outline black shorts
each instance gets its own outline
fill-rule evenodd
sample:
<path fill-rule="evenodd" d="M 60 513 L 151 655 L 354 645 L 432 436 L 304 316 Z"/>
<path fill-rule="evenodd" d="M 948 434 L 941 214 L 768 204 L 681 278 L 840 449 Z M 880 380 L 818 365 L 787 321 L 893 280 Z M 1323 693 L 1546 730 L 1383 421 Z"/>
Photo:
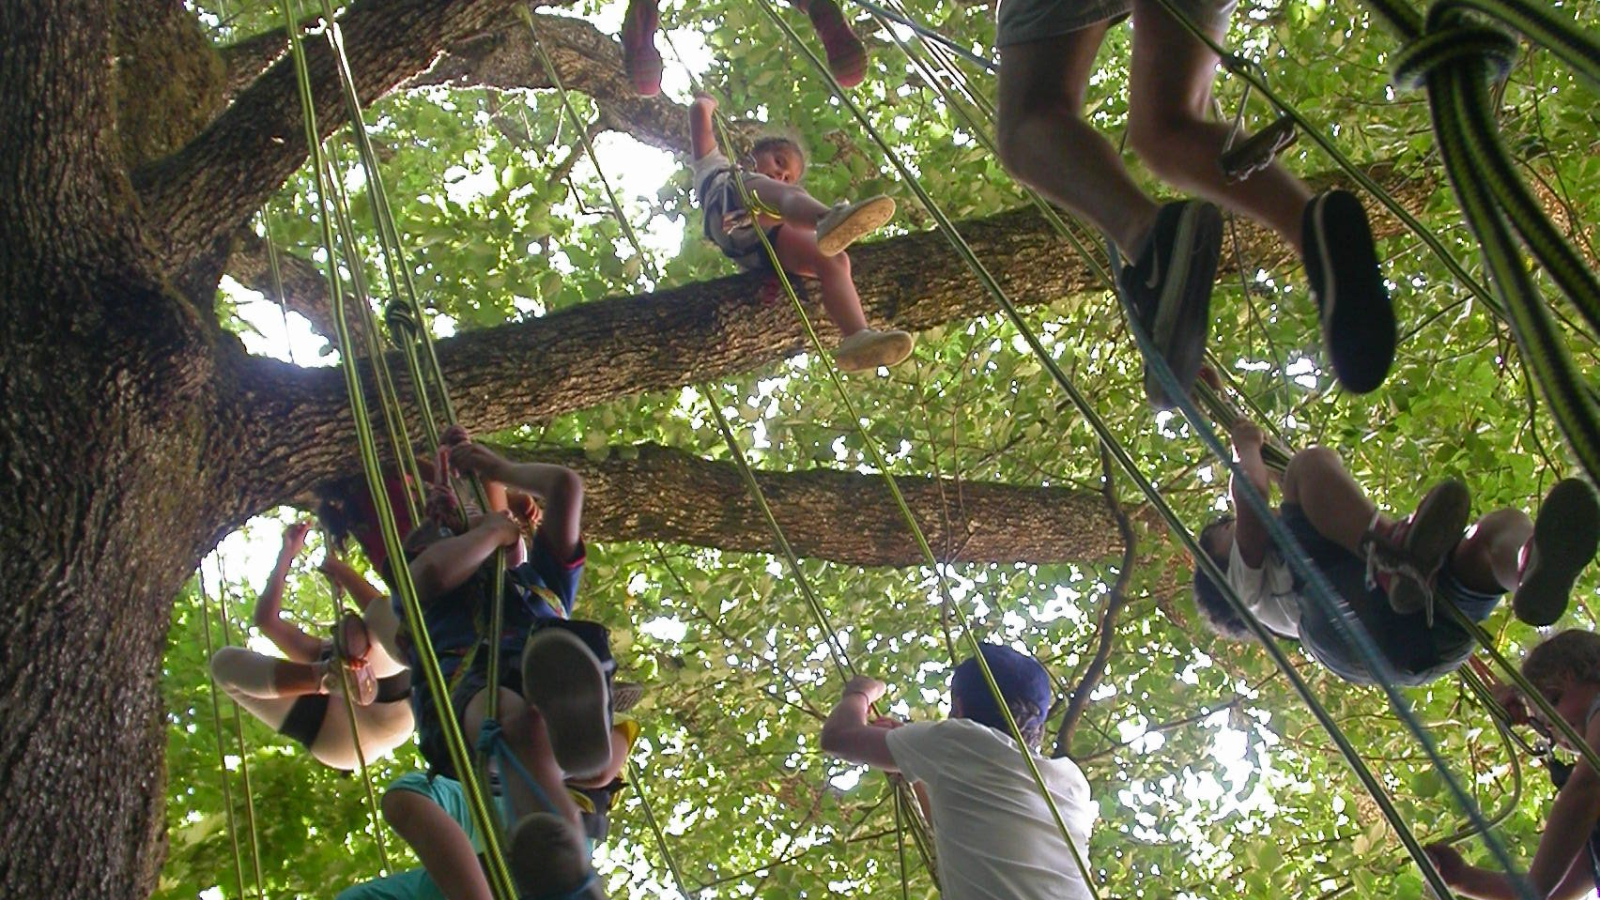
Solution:
<path fill-rule="evenodd" d="M 307 694 L 297 698 L 283 722 L 278 727 L 278 733 L 295 741 L 309 749 L 319 734 L 329 706 L 330 695 L 322 694 Z"/>
<path fill-rule="evenodd" d="M 461 780 L 451 762 L 438 709 L 426 692 L 419 692 L 415 709 L 419 751 L 429 765 L 431 774 Z M 473 698 L 488 687 L 488 647 L 480 645 L 465 672 L 459 673 L 450 692 L 450 706 L 458 724 L 464 721 L 464 713 Z M 615 666 L 609 647 L 609 635 L 606 627 L 594 622 L 548 618 L 537 620 L 529 634 L 547 627 L 562 628 L 575 634 L 595 653 L 609 682 Z M 499 685 L 522 697 L 521 646 L 513 650 L 501 649 Z"/>

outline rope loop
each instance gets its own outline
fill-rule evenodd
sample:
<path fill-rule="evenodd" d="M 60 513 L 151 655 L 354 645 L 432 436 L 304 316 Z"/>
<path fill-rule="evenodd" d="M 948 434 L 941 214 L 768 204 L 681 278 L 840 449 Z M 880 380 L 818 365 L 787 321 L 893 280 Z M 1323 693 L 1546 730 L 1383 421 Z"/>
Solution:
<path fill-rule="evenodd" d="M 1507 76 L 1516 58 L 1518 47 L 1516 38 L 1504 30 L 1469 19 L 1457 10 L 1436 5 L 1428 16 L 1425 32 L 1403 45 L 1395 54 L 1392 71 L 1392 83 L 1403 91 L 1417 90 L 1425 85 L 1429 74 L 1440 67 L 1450 65 L 1472 66 L 1490 80 L 1500 80 Z"/>
<path fill-rule="evenodd" d="M 418 330 L 416 310 L 408 300 L 396 297 L 385 304 L 383 315 L 390 334 L 391 342 L 400 347 L 416 339 Z"/>

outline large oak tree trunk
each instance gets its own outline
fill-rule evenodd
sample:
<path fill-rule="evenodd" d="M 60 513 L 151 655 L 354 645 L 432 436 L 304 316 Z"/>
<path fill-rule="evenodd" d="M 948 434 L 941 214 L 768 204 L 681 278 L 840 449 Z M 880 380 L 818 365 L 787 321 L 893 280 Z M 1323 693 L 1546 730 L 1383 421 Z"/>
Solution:
<path fill-rule="evenodd" d="M 113 129 L 108 71 L 111 56 L 102 3 L 76 0 L 56 3 L 6 3 L 0 11 L 0 327 L 0 394 L 5 400 L 0 476 L 0 576 L 5 598 L 0 641 L 0 897 L 127 897 L 148 894 L 160 861 L 163 720 L 156 685 L 171 598 L 224 514 L 215 501 L 221 458 L 210 451 L 213 361 L 203 321 L 162 283 L 145 248 Z"/>

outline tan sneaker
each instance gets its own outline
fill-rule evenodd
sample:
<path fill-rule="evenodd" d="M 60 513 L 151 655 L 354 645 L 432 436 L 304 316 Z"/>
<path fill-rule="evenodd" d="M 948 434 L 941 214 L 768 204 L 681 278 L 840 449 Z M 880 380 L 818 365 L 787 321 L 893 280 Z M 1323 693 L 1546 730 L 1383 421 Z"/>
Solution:
<path fill-rule="evenodd" d="M 834 352 L 834 359 L 841 370 L 849 372 L 871 371 L 879 367 L 892 367 L 906 359 L 911 353 L 915 339 L 906 332 L 898 330 L 882 331 L 866 328 L 843 339 Z"/>
<path fill-rule="evenodd" d="M 322 670 L 321 682 L 322 692 L 330 695 L 344 693 L 346 680 L 344 676 L 348 675 L 349 695 L 355 706 L 367 706 L 375 702 L 378 691 L 377 681 L 374 674 L 364 661 L 346 664 L 336 659 L 317 664 Z"/>
<path fill-rule="evenodd" d="M 821 218 L 816 229 L 818 250 L 825 256 L 834 256 L 845 250 L 850 244 L 887 223 L 893 216 L 895 209 L 895 200 L 885 195 L 879 195 L 854 203 L 840 202 Z"/>

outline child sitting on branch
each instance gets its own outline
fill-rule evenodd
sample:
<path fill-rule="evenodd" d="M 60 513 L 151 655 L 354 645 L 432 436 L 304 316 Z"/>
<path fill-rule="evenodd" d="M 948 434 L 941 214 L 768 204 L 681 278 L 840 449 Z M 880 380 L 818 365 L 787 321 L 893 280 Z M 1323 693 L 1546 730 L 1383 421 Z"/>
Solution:
<path fill-rule="evenodd" d="M 907 724 L 885 718 L 869 721 L 869 708 L 885 694 L 885 684 L 867 676 L 853 676 L 821 730 L 821 746 L 825 754 L 899 775 L 920 786 L 933 828 L 939 880 L 944 900 L 1088 900 L 1091 896 L 1073 852 L 1088 865 L 1088 845 L 1097 810 L 1082 772 L 1069 758 L 1045 758 L 1036 752 L 1054 692 L 1047 671 L 1032 657 L 1003 646 L 983 644 L 981 651 L 1026 746 L 1018 748 L 975 657 L 958 664 L 951 679 L 951 708 L 948 720 Z M 1031 755 L 1072 838 L 1068 846 L 1021 754 Z"/>
<path fill-rule="evenodd" d="M 1474 639 L 1436 603 L 1449 603 L 1475 623 L 1487 618 L 1505 592 L 1513 592 L 1513 610 L 1518 618 L 1537 627 L 1552 624 L 1565 612 L 1572 584 L 1594 555 L 1600 536 L 1600 506 L 1587 483 L 1570 478 L 1553 486 L 1534 523 L 1520 510 L 1498 509 L 1466 528 L 1471 499 L 1463 484 L 1450 479 L 1433 486 L 1413 513 L 1399 521 L 1380 513 L 1332 450 L 1315 446 L 1293 455 L 1281 479 L 1283 499 L 1278 516 L 1394 669 L 1400 685 L 1418 685 L 1455 670 L 1472 654 Z M 1235 515 L 1222 517 L 1201 530 L 1199 541 L 1256 620 L 1277 636 L 1299 641 L 1306 652 L 1348 682 L 1372 683 L 1377 679 L 1320 606 L 1304 595 L 1305 587 L 1268 536 L 1267 527 L 1240 498 L 1237 483 L 1230 489 Z M 1193 588 L 1201 617 L 1220 635 L 1241 638 L 1251 633 L 1216 585 L 1197 565 Z M 1266 498 L 1272 478 L 1262 458 L 1263 433 L 1254 423 L 1241 419 L 1232 428 L 1236 460 L 1252 486 Z"/>
<path fill-rule="evenodd" d="M 1555 765 L 1550 772 L 1559 789 L 1527 875 L 1535 896 L 1567 900 L 1593 897 L 1600 884 L 1600 777 L 1582 757 L 1561 777 Z M 1521 665 L 1522 674 L 1591 748 L 1600 748 L 1600 635 L 1582 629 L 1563 631 L 1531 650 Z M 1522 896 L 1504 873 L 1468 864 L 1457 849 L 1445 844 L 1431 844 L 1425 849 L 1445 883 L 1461 896 L 1483 900 L 1516 900 Z M 1514 690 L 1494 683 L 1490 686 L 1509 714 L 1512 724 L 1532 724 L 1568 750 L 1574 749 L 1560 731 L 1554 732 Z"/>
<path fill-rule="evenodd" d="M 373 631 L 393 632 L 394 625 L 388 605 L 361 575 L 336 558 L 329 556 L 321 568 L 340 588 L 347 590 L 365 615 L 374 617 L 370 628 L 361 616 L 347 615 L 336 625 L 336 640 L 317 639 L 282 617 L 282 599 L 290 567 L 304 545 L 310 523 L 296 522 L 285 529 L 280 554 L 254 609 L 255 626 L 286 655 L 282 659 L 235 647 L 220 648 L 209 663 L 216 683 L 240 706 L 279 733 L 302 744 L 320 762 L 337 769 L 352 770 L 358 766 L 357 735 L 361 753 L 369 763 L 391 752 L 411 735 L 413 726 L 410 677 L 404 666 L 371 637 Z M 342 698 L 347 677 L 355 707 L 355 731 Z"/>
<path fill-rule="evenodd" d="M 819 279 L 824 310 L 843 336 L 834 357 L 844 371 L 862 371 L 899 364 L 912 352 L 913 338 L 900 330 L 879 331 L 868 327 L 844 249 L 851 243 L 881 226 L 893 216 L 894 200 L 882 195 L 854 203 L 842 202 L 829 208 L 798 186 L 807 161 L 796 141 L 772 135 L 756 141 L 746 166 L 736 166 L 719 150 L 713 119 L 717 103 L 703 94 L 689 107 L 694 186 L 702 207 L 705 235 L 744 271 L 767 269 L 771 263 L 757 229 L 763 229 L 784 271 Z M 761 209 L 747 210 L 740 188 L 740 182 Z"/>

